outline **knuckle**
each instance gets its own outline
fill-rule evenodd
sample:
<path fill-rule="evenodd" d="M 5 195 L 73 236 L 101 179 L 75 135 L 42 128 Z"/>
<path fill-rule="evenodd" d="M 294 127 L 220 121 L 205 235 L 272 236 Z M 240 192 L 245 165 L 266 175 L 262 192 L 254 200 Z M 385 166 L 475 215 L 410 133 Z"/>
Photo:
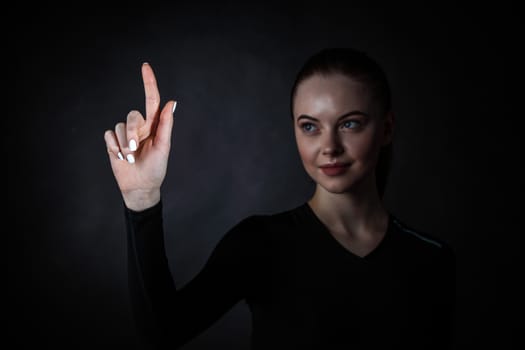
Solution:
<path fill-rule="evenodd" d="M 126 127 L 126 123 L 122 122 L 118 122 L 115 126 L 115 130 L 124 129 Z"/>
<path fill-rule="evenodd" d="M 127 115 L 127 119 L 134 118 L 138 116 L 139 114 L 140 116 L 140 112 L 136 110 L 133 110 L 129 111 Z"/>
<path fill-rule="evenodd" d="M 142 116 L 140 112 L 135 110 L 133 110 L 128 113 L 127 117 L 128 129 L 130 126 L 134 126 L 139 123 L 142 118 Z"/>

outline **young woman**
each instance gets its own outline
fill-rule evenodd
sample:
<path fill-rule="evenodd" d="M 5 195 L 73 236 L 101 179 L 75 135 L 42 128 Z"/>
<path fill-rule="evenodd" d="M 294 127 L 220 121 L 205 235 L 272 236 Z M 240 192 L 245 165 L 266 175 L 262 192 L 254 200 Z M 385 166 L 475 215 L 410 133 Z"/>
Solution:
<path fill-rule="evenodd" d="M 163 236 L 161 188 L 166 172 L 176 102 L 170 101 L 162 108 L 154 74 L 150 65 L 144 64 L 142 68 L 146 99 L 146 117 L 135 111 L 129 113 L 126 120 L 104 134 L 113 172 L 124 200 L 129 247 L 129 281 L 138 322 L 153 344 L 174 348 L 180 347 L 209 327 L 241 299 L 248 304 L 252 314 L 251 349 L 447 349 L 453 344 L 455 293 L 455 257 L 450 245 L 436 237 L 414 230 L 390 213 L 382 201 L 394 125 L 388 80 L 380 66 L 365 53 L 349 48 L 324 49 L 310 57 L 300 71 L 292 88 L 291 106 L 296 142 L 304 168 L 317 185 L 313 196 L 297 207 L 270 215 L 252 215 L 242 220 L 224 234 L 200 272 L 184 286 L 174 285 L 166 257 Z"/>

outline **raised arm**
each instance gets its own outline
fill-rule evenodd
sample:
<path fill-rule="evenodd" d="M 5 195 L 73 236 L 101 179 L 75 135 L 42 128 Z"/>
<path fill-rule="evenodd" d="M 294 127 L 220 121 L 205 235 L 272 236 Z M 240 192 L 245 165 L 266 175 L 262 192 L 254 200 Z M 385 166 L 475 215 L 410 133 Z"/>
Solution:
<path fill-rule="evenodd" d="M 162 222 L 162 202 L 139 213 L 125 208 L 128 239 L 128 279 L 133 311 L 139 331 L 147 344 L 154 345 L 156 349 L 179 348 L 206 330 L 237 303 L 255 293 L 257 280 L 261 278 L 261 257 L 262 245 L 257 243 L 258 230 L 261 226 L 254 217 L 246 218 L 230 229 L 216 245 L 206 263 L 196 276 L 187 283 L 177 288 L 172 279 L 164 244 Z"/>
<path fill-rule="evenodd" d="M 128 242 L 128 279 L 133 311 L 138 328 L 149 345 L 154 345 L 156 349 L 177 348 L 183 345 L 209 327 L 236 303 L 248 294 L 251 284 L 255 254 L 251 247 L 252 220 L 244 220 L 234 227 L 221 239 L 200 272 L 184 286 L 177 288 L 172 278 L 165 247 L 160 189 L 166 173 L 173 122 L 172 114 L 176 104 L 171 100 L 160 110 L 160 98 L 155 77 L 150 64 L 143 64 L 142 69 L 146 99 L 146 119 L 137 111 L 130 111 L 125 122 L 118 123 L 113 130 L 106 131 L 104 135 L 113 172 L 123 198 Z"/>

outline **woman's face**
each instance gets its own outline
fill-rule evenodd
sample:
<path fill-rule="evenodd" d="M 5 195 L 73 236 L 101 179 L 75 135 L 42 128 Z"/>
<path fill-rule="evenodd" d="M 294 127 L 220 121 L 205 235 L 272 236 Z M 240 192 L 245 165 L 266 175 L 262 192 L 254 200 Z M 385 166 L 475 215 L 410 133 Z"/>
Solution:
<path fill-rule="evenodd" d="M 341 74 L 315 75 L 301 82 L 297 89 L 293 105 L 294 129 L 299 153 L 306 171 L 317 184 L 332 193 L 341 193 L 355 190 L 364 184 L 375 184 L 374 171 L 381 146 L 390 142 L 392 130 L 392 114 L 380 115 L 369 92 L 362 83 L 357 82 Z M 339 166 L 326 168 L 334 164 Z"/>

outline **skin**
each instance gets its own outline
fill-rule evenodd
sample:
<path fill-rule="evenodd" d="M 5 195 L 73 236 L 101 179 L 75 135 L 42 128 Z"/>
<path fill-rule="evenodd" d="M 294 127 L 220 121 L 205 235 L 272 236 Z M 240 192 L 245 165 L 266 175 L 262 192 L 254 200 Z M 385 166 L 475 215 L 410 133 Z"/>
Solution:
<path fill-rule="evenodd" d="M 112 170 L 126 205 L 129 209 L 140 211 L 148 208 L 160 202 L 160 189 L 166 173 L 171 141 L 171 135 L 173 124 L 173 112 L 176 105 L 176 101 L 170 100 L 160 109 L 160 96 L 155 76 L 152 68 L 148 63 L 144 63 L 141 69 L 145 93 L 146 116 L 145 117 L 138 111 L 133 110 L 128 113 L 126 121 L 117 123 L 114 130 L 105 130 L 104 137 Z M 133 139 L 137 145 L 137 150 L 130 149 L 130 144 Z"/>
<path fill-rule="evenodd" d="M 316 189 L 308 204 L 338 242 L 351 252 L 362 257 L 370 253 L 380 242 L 386 231 L 388 220 L 388 214 L 377 191 L 375 173 L 374 171 L 381 146 L 389 143 L 392 139 L 393 125 L 393 113 L 382 114 L 375 106 L 373 98 L 364 85 L 342 74 L 334 74 L 326 75 L 315 75 L 303 81 L 298 87 L 293 103 L 294 129 L 297 146 L 305 170 L 316 183 Z M 323 173 L 320 165 L 336 162 L 351 163 L 345 173 L 339 176 L 329 176 Z"/>

